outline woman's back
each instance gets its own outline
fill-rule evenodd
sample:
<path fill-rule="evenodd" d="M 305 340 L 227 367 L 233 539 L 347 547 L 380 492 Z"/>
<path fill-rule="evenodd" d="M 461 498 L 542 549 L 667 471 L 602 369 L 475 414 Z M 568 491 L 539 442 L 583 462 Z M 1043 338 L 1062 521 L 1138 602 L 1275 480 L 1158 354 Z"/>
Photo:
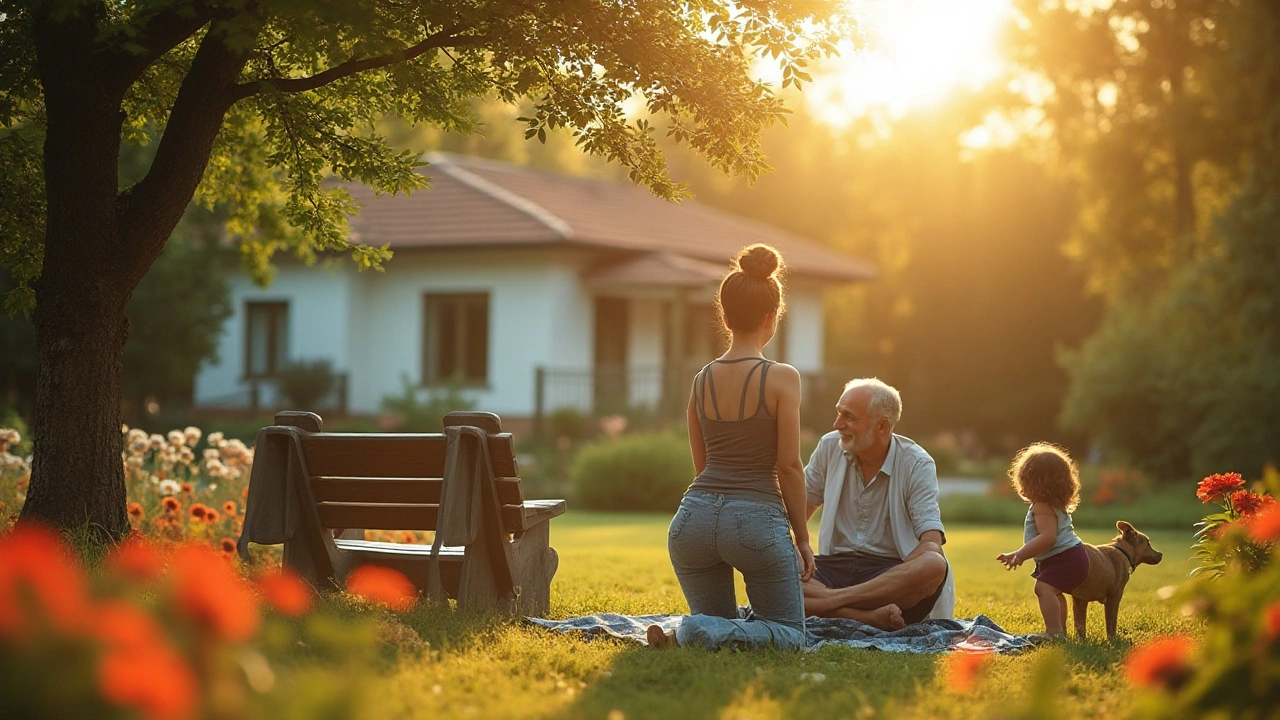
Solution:
<path fill-rule="evenodd" d="M 727 360 L 716 360 L 706 366 L 695 376 L 694 393 L 706 454 L 706 466 L 695 479 L 692 488 L 780 505 L 782 501 L 776 474 L 778 431 L 776 416 L 776 399 L 770 400 L 768 372 L 776 363 L 760 357 L 744 357 Z"/>

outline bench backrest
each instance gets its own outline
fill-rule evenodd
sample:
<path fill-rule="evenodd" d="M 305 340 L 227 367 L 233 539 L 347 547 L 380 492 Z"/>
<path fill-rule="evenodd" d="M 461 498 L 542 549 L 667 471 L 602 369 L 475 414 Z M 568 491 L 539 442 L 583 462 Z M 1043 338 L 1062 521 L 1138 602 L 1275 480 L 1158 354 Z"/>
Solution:
<path fill-rule="evenodd" d="M 436 530 L 448 442 L 444 434 L 373 434 L 306 432 L 301 435 L 302 451 L 321 528 L 355 528 L 385 530 Z M 451 425 L 477 425 L 470 416 L 493 419 L 488 424 L 488 446 L 504 530 L 512 533 L 524 529 L 523 493 L 511 433 L 502 433 L 496 415 L 484 413 L 457 413 L 450 417 Z M 291 417 L 277 417 L 277 424 L 306 428 Z"/>

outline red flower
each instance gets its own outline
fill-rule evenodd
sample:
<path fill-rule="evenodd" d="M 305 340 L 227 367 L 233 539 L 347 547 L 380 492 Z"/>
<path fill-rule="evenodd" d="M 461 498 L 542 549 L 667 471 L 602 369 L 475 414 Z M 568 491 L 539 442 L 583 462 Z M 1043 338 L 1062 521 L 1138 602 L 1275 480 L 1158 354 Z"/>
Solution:
<path fill-rule="evenodd" d="M 127 512 L 130 517 L 136 520 L 142 519 L 144 515 L 144 511 L 142 505 L 137 502 L 129 502 L 127 505 Z"/>
<path fill-rule="evenodd" d="M 142 539 L 131 538 L 112 549 L 107 560 L 108 566 L 112 571 L 136 580 L 148 581 L 158 578 L 163 571 L 164 559 L 154 545 Z"/>
<path fill-rule="evenodd" d="M 169 496 L 171 497 L 165 497 L 162 501 L 162 508 L 168 513 L 176 513 L 181 510 L 181 503 L 176 498 Z"/>
<path fill-rule="evenodd" d="M 969 692 L 974 688 L 979 678 L 990 659 L 990 653 L 961 652 L 948 654 L 945 661 L 946 669 L 946 681 L 954 692 Z"/>
<path fill-rule="evenodd" d="M 84 625 L 89 608 L 86 579 L 80 565 L 65 548 L 59 535 L 43 526 L 25 523 L 6 536 L 0 536 L 0 638 L 22 636 L 33 625 L 33 617 L 44 616 L 53 627 L 64 633 L 76 632 Z"/>
<path fill-rule="evenodd" d="M 231 516 L 235 516 L 237 513 L 237 504 L 233 501 L 229 500 L 224 503 L 222 507 L 224 514 Z"/>
<path fill-rule="evenodd" d="M 189 513 L 191 517 L 198 520 L 204 520 L 209 512 L 209 508 L 201 503 L 195 503 L 190 506 Z"/>
<path fill-rule="evenodd" d="M 1198 484 L 1197 497 L 1204 503 L 1218 501 L 1230 491 L 1244 487 L 1244 481 L 1239 473 L 1228 473 L 1226 474 L 1216 474 L 1206 477 Z"/>
<path fill-rule="evenodd" d="M 236 541 L 227 537 L 225 537 L 220 540 L 220 549 L 225 555 L 234 556 L 237 549 Z"/>
<path fill-rule="evenodd" d="M 182 493 L 188 493 L 188 494 L 193 492 L 193 488 L 191 484 L 186 482 L 180 484 L 180 489 Z"/>
<path fill-rule="evenodd" d="M 398 612 L 403 612 L 412 607 L 417 597 L 416 590 L 407 577 L 394 569 L 373 565 L 363 565 L 352 571 L 346 582 L 348 592 L 374 602 L 385 605 Z"/>
<path fill-rule="evenodd" d="M 175 652 L 152 617 L 138 608 L 119 602 L 109 602 L 94 610 L 93 634 L 108 646 L 98 666 L 98 685 L 104 698 L 119 705 L 140 709 L 151 720 L 181 719 L 191 717 L 196 709 L 197 687 L 194 675 L 183 659 Z"/>
<path fill-rule="evenodd" d="M 314 594 L 311 587 L 292 569 L 287 567 L 280 570 L 267 572 L 258 576 L 256 583 L 259 590 L 270 605 L 277 613 L 290 617 L 302 616 L 311 610 Z"/>
<path fill-rule="evenodd" d="M 175 553 L 172 561 L 175 603 L 179 611 L 195 625 L 213 637 L 231 641 L 245 641 L 256 633 L 260 619 L 257 606 L 250 587 L 218 553 L 205 545 L 185 545 Z"/>
<path fill-rule="evenodd" d="M 1189 656 L 1194 646 L 1193 640 L 1184 636 L 1168 636 L 1150 641 L 1130 652 L 1126 660 L 1126 673 L 1132 683 L 1139 686 L 1169 690 L 1176 690 L 1189 679 L 1192 669 L 1189 663 Z"/>
<path fill-rule="evenodd" d="M 1280 506 L 1274 502 L 1253 516 L 1249 525 L 1250 533 L 1253 540 L 1259 543 L 1269 543 L 1280 539 Z"/>
<path fill-rule="evenodd" d="M 1240 490 L 1232 493 L 1228 496 L 1231 506 L 1237 513 L 1243 516 L 1250 516 L 1256 513 L 1262 506 L 1262 497 L 1247 490 Z"/>
<path fill-rule="evenodd" d="M 1274 602 L 1264 610 L 1264 629 L 1268 640 L 1273 641 L 1280 637 L 1280 602 Z"/>
<path fill-rule="evenodd" d="M 211 508 L 207 508 L 204 520 L 208 523 L 215 523 L 220 520 L 220 516 L 217 510 Z"/>

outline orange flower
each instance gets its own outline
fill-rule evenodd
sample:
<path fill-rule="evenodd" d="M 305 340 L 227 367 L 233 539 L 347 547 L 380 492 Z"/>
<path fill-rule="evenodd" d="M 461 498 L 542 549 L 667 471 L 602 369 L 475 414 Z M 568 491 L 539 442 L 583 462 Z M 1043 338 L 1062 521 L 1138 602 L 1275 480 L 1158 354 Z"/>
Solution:
<path fill-rule="evenodd" d="M 193 492 L 193 486 L 189 483 L 181 483 L 180 488 L 181 492 L 189 494 Z"/>
<path fill-rule="evenodd" d="M 279 614 L 290 617 L 302 616 L 311 610 L 314 594 L 312 588 L 291 568 L 286 567 L 280 570 L 266 572 L 258 576 L 256 583 L 259 590 L 270 605 Z"/>
<path fill-rule="evenodd" d="M 129 502 L 127 505 L 127 513 L 132 519 L 139 520 L 143 518 L 144 512 L 142 505 L 137 502 Z"/>
<path fill-rule="evenodd" d="M 231 516 L 235 516 L 237 513 L 237 504 L 233 501 L 229 500 L 224 503 L 222 507 L 224 514 Z"/>
<path fill-rule="evenodd" d="M 235 642 L 247 640 L 256 633 L 260 619 L 257 606 L 250 587 L 219 554 L 207 546 L 197 545 L 185 545 L 174 554 L 171 565 L 174 584 L 174 600 L 179 612 L 195 625 L 213 637 Z"/>
<path fill-rule="evenodd" d="M 1280 507 L 1273 502 L 1270 506 L 1253 516 L 1249 525 L 1250 533 L 1253 540 L 1260 543 L 1269 543 L 1280 539 Z"/>
<path fill-rule="evenodd" d="M 143 539 L 131 538 L 112 549 L 108 556 L 107 563 L 110 570 L 131 579 L 146 581 L 158 578 L 163 571 L 164 561 L 156 547 Z"/>
<path fill-rule="evenodd" d="M 417 597 L 416 590 L 407 577 L 394 569 L 373 565 L 362 565 L 350 573 L 346 584 L 348 592 L 374 602 L 385 605 L 398 612 L 403 612 L 412 607 Z"/>
<path fill-rule="evenodd" d="M 236 541 L 229 537 L 225 537 L 220 540 L 220 549 L 225 555 L 234 556 L 237 550 L 237 546 Z"/>
<path fill-rule="evenodd" d="M 1227 473 L 1225 474 L 1216 474 L 1206 477 L 1198 484 L 1197 497 L 1204 503 L 1218 501 L 1229 492 L 1243 487 L 1245 483 L 1240 473 Z"/>
<path fill-rule="evenodd" d="M 181 503 L 176 498 L 169 496 L 171 497 L 165 497 L 162 501 L 162 508 L 168 513 L 176 513 L 181 510 Z"/>
<path fill-rule="evenodd" d="M 1139 686 L 1173 691 L 1182 686 L 1190 677 L 1193 671 L 1188 659 L 1195 644 L 1190 638 L 1183 636 L 1168 636 L 1150 641 L 1130 652 L 1126 660 L 1126 673 L 1132 683 Z"/>
<path fill-rule="evenodd" d="M 23 524 L 6 536 L 0 537 L 0 637 L 20 637 L 32 626 L 32 618 L 27 614 L 33 610 L 47 618 L 54 628 L 65 633 L 78 631 L 84 624 L 89 607 L 86 578 L 80 565 L 65 548 L 59 535 L 45 527 L 33 524 Z M 35 603 L 23 602 L 28 595 Z"/>
<path fill-rule="evenodd" d="M 204 520 L 208 523 L 215 523 L 220 520 L 220 516 L 217 510 L 211 508 L 207 508 Z"/>
<path fill-rule="evenodd" d="M 207 506 L 201 503 L 195 503 L 190 506 L 189 513 L 192 518 L 199 520 L 204 520 L 210 510 Z"/>
<path fill-rule="evenodd" d="M 948 654 L 946 658 L 946 682 L 954 692 L 970 692 L 976 685 L 977 681 L 991 658 L 990 653 L 961 652 Z"/>
<path fill-rule="evenodd" d="M 399 542 L 404 543 L 416 543 L 417 539 L 415 534 L 410 531 L 402 531 L 400 537 Z"/>
<path fill-rule="evenodd" d="M 194 675 L 181 656 L 175 652 L 152 616 L 135 607 L 119 602 L 108 602 L 94 609 L 93 634 L 108 646 L 98 666 L 98 685 L 103 697 L 116 704 L 139 709 L 151 720 L 178 720 L 192 716 L 196 708 L 197 686 Z"/>
<path fill-rule="evenodd" d="M 1274 602 L 1264 610 L 1264 624 L 1266 636 L 1269 641 L 1273 641 L 1280 637 L 1280 602 Z"/>
<path fill-rule="evenodd" d="M 1247 490 L 1240 490 L 1230 494 L 1228 497 L 1232 508 L 1239 514 L 1243 516 L 1250 516 L 1256 513 L 1263 505 L 1262 497 Z"/>

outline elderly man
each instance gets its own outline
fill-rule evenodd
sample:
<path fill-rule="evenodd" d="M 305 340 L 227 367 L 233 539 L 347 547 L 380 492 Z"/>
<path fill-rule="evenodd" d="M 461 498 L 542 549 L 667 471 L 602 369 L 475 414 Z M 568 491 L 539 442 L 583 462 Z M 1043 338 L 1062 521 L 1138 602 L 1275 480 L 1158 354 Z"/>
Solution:
<path fill-rule="evenodd" d="M 890 631 L 929 618 L 950 618 L 954 609 L 954 583 L 941 547 L 946 542 L 938 504 L 938 485 L 934 461 L 922 447 L 893 431 L 902 413 L 899 391 L 879 380 L 866 378 L 849 381 L 836 407 L 835 430 L 822 437 L 806 468 L 807 510 L 810 518 L 818 506 L 825 506 L 819 529 L 816 573 L 803 587 L 807 615 L 852 618 Z"/>

